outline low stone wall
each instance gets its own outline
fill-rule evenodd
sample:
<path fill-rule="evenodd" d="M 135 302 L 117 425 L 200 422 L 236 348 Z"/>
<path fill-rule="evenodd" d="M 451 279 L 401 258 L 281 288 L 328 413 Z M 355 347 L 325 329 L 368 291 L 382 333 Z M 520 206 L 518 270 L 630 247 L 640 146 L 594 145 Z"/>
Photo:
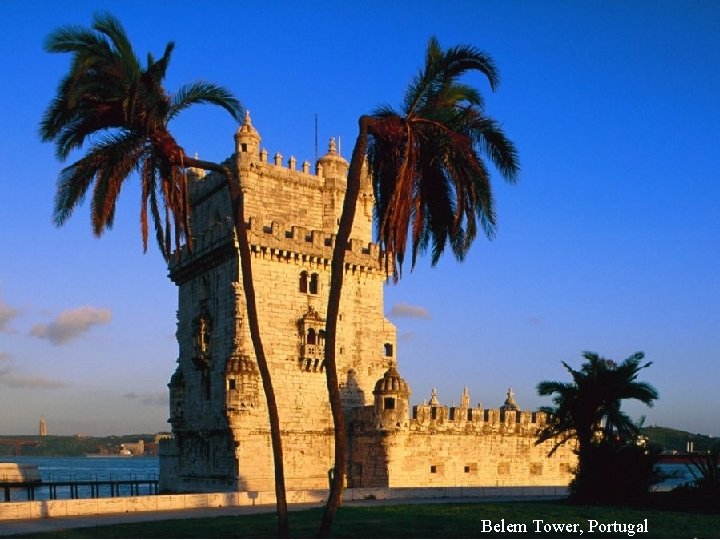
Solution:
<path fill-rule="evenodd" d="M 197 508 L 240 507 L 275 504 L 275 492 L 250 492 L 195 494 L 157 495 L 88 499 L 72 499 L 0 503 L 0 520 L 34 519 L 56 517 L 189 509 Z M 518 487 L 465 487 L 443 488 L 356 488 L 344 490 L 343 496 L 344 500 L 370 500 L 460 498 L 502 498 L 513 499 L 536 498 L 559 498 L 567 496 L 569 490 L 565 487 L 556 487 L 520 486 Z M 327 490 L 287 491 L 288 503 L 310 503 L 323 504 L 327 495 Z"/>

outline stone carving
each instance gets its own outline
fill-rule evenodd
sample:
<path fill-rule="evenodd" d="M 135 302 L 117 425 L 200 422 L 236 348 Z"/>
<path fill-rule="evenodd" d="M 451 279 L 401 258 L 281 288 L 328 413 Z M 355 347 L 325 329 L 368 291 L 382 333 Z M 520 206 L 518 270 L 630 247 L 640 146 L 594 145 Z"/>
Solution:
<path fill-rule="evenodd" d="M 511 391 L 501 408 L 471 407 L 468 388 L 463 389 L 459 407 L 442 405 L 435 388 L 428 401 L 411 408 L 409 384 L 399 375 L 396 329 L 383 315 L 383 289 L 386 277 L 380 246 L 372 242 L 372 182 L 363 180 L 346 260 L 336 354 L 343 403 L 348 421 L 348 484 L 357 487 L 564 485 L 576 460 L 569 445 L 547 458 L 551 443 L 534 446 L 534 433 L 545 423 L 544 413 L 520 411 Z M 305 163 L 300 171 L 294 158 L 284 167 L 281 153 L 272 161 L 248 115 L 235 134 L 235 153 L 227 163 L 237 169 L 244 194 L 246 229 L 250 246 L 261 333 L 272 376 L 282 430 L 288 490 L 326 489 L 328 469 L 333 466 L 332 421 L 327 395 L 324 364 L 325 312 L 331 275 L 330 262 L 345 191 L 348 165 L 333 140 L 315 165 L 315 175 Z M 189 175 L 193 250 L 184 249 L 169 262 L 170 277 L 179 287 L 178 330 L 179 351 L 178 370 L 171 382 L 171 422 L 175 438 L 161 442 L 161 489 L 178 492 L 273 490 L 273 472 L 266 407 L 249 332 L 243 323 L 246 311 L 239 260 L 225 179 L 213 172 L 203 176 Z"/>

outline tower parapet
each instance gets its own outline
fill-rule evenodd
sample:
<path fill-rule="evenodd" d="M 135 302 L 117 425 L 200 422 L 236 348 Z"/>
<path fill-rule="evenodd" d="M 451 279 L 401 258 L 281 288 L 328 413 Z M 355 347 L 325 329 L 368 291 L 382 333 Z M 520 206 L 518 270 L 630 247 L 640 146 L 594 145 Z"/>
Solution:
<path fill-rule="evenodd" d="M 433 388 L 430 401 L 413 407 L 413 416 L 409 426 L 411 431 L 439 431 L 444 432 L 463 431 L 468 432 L 533 433 L 547 421 L 547 414 L 541 411 L 521 411 L 514 399 L 514 394 L 509 390 L 505 404 L 497 409 L 484 408 L 479 403 L 476 408 L 469 405 L 469 394 L 466 387 L 461 397 L 461 407 L 442 405 L 439 400 L 436 392 Z"/>

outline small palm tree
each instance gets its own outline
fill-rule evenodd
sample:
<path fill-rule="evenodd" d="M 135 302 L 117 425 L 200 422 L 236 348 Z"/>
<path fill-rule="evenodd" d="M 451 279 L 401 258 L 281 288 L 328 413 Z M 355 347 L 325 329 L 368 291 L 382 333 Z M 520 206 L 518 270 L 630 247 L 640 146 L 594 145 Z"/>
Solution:
<path fill-rule="evenodd" d="M 574 369 L 563 361 L 563 365 L 573 378 L 572 382 L 544 381 L 538 384 L 538 393 L 543 396 L 552 396 L 553 406 L 540 409 L 550 414 L 548 424 L 539 432 L 536 445 L 549 440 L 555 441 L 549 454 L 554 453 L 560 446 L 572 440 L 577 442 L 578 467 L 576 479 L 583 490 L 592 488 L 581 480 L 591 476 L 594 456 L 605 455 L 597 450 L 598 445 L 620 447 L 636 440 L 639 433 L 639 426 L 621 410 L 621 401 L 627 399 L 635 399 L 651 407 L 658 395 L 657 390 L 648 383 L 637 381 L 639 371 L 650 366 L 652 362 L 642 363 L 644 353 L 636 352 L 619 364 L 604 358 L 593 352 L 583 352 L 585 360 L 579 371 Z"/>
<path fill-rule="evenodd" d="M 173 246 L 178 249 L 183 239 L 190 245 L 188 197 L 185 168 L 194 167 L 218 172 L 226 178 L 239 248 L 249 327 L 268 406 L 274 461 L 280 536 L 288 536 L 288 525 L 279 419 L 270 375 L 260 335 L 242 193 L 236 171 L 231 171 L 227 166 L 190 157 L 171 135 L 167 124 L 179 113 L 194 104 L 207 103 L 223 107 L 239 122 L 242 114 L 240 103 L 225 89 L 210 83 L 200 82 L 184 86 L 171 97 L 162 85 L 174 46 L 170 42 L 159 60 L 148 54 L 146 67 L 141 65 L 120 22 L 108 13 L 94 16 L 92 29 L 73 26 L 63 27 L 49 35 L 44 46 L 50 53 L 69 53 L 73 55 L 70 70 L 60 83 L 57 94 L 46 111 L 40 126 L 42 140 L 55 142 L 57 157 L 63 162 L 75 150 L 92 140 L 84 157 L 64 168 L 60 174 L 55 199 L 54 220 L 60 227 L 82 203 L 92 184 L 91 218 L 94 235 L 99 236 L 113 224 L 117 199 L 123 183 L 135 173 L 139 174 L 142 188 L 141 229 L 144 248 L 147 249 L 148 213 L 152 216 L 157 240 L 164 257 L 169 259 Z"/>
<path fill-rule="evenodd" d="M 462 261 L 477 233 L 477 221 L 488 238 L 495 232 L 495 218 L 489 171 L 479 153 L 485 153 L 507 181 L 515 182 L 519 168 L 516 150 L 496 122 L 484 114 L 482 97 L 476 89 L 458 80 L 463 75 L 476 70 L 485 76 L 494 91 L 500 81 L 492 58 L 474 47 L 460 46 L 443 50 L 434 37 L 428 44 L 424 67 L 407 90 L 401 112 L 385 107 L 359 119 L 359 133 L 353 152 L 348 174 L 348 183 L 331 265 L 331 285 L 328 302 L 325 351 L 327 383 L 335 429 L 335 472 L 320 531 L 320 535 L 328 535 L 339 502 L 345 470 L 345 426 L 339 392 L 335 353 L 337 323 L 344 270 L 344 258 L 354 216 L 366 154 L 373 183 L 376 201 L 375 213 L 378 237 L 385 254 L 386 271 L 397 278 L 401 272 L 409 233 L 413 267 L 418 254 L 431 248 L 434 266 L 449 243 L 455 257 Z"/>

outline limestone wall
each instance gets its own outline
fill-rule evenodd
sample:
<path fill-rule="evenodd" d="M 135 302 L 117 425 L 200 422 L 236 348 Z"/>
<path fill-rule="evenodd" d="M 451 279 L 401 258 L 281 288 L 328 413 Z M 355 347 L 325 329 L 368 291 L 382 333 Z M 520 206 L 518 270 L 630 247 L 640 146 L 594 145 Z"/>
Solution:
<path fill-rule="evenodd" d="M 364 178 L 346 261 L 337 344 L 337 362 L 343 403 L 351 420 L 348 484 L 356 487 L 566 485 L 574 455 L 566 448 L 548 460 L 546 447 L 534 447 L 535 434 L 545 417 L 517 411 L 510 394 L 503 411 L 470 407 L 466 391 L 458 408 L 441 406 L 436 398 L 415 408 L 413 418 L 409 417 L 409 389 L 396 370 L 396 328 L 384 317 L 383 286 L 386 279 L 378 245 L 371 243 L 372 188 Z M 260 147 L 260 137 L 248 118 L 235 136 L 236 150 L 233 160 L 243 190 L 260 329 L 279 408 L 288 489 L 326 488 L 328 471 L 333 465 L 332 421 L 327 395 L 324 356 L 325 311 L 330 287 L 330 261 L 345 190 L 348 165 L 331 143 L 328 153 L 318 160 L 315 171 L 277 155 L 272 161 Z M 271 491 L 274 481 L 266 403 L 249 333 L 237 247 L 225 177 L 193 170 L 190 175 L 192 248 L 185 247 L 170 263 L 170 277 L 178 286 L 178 367 L 170 382 L 170 419 L 175 439 L 161 443 L 161 491 Z"/>
<path fill-rule="evenodd" d="M 267 505 L 274 505 L 276 501 L 274 491 L 247 491 L 197 494 L 158 495 L 129 497 L 0 503 L 0 521 L 20 520 L 120 513 L 151 512 L 200 508 L 245 507 Z M 428 499 L 441 498 L 472 498 L 480 500 L 501 500 L 553 499 L 566 497 L 569 491 L 563 486 L 514 486 L 516 487 L 454 488 L 423 488 L 392 489 L 388 488 L 346 489 L 343 493 L 343 501 L 372 499 L 383 500 Z M 323 504 L 327 496 L 327 489 L 311 490 L 291 490 L 287 492 L 288 503 L 308 503 Z M 269 511 L 274 507 L 268 506 Z"/>
<path fill-rule="evenodd" d="M 179 287 L 178 336 L 179 349 L 178 368 L 170 385 L 170 420 L 176 440 L 166 443 L 162 455 L 161 489 L 176 491 L 211 491 L 226 488 L 261 490 L 273 487 L 273 470 L 266 405 L 247 324 L 245 302 L 225 178 L 191 170 L 192 250 L 185 248 L 170 265 L 170 275 Z M 259 151 L 259 136 L 247 120 L 236 136 L 236 162 L 245 196 L 245 208 L 261 334 L 275 389 L 285 449 L 286 475 L 291 487 L 326 487 L 328 470 L 332 467 L 332 423 L 325 380 L 324 347 L 325 310 L 330 287 L 330 266 L 336 226 L 344 196 L 347 165 L 333 147 L 318 161 L 316 174 L 279 160 L 269 164 L 267 154 Z M 394 326 L 384 318 L 382 289 L 385 278 L 379 260 L 379 248 L 371 242 L 372 194 L 368 183 L 361 194 L 347 258 L 345 282 L 340 309 L 337 361 L 344 402 L 350 407 L 372 404 L 372 386 L 393 361 L 396 349 Z"/>
<path fill-rule="evenodd" d="M 349 470 L 349 486 L 358 487 L 508 486 L 519 485 L 535 486 L 568 485 L 572 477 L 571 472 L 577 461 L 571 444 L 563 446 L 549 459 L 548 454 L 552 447 L 551 441 L 536 446 L 535 429 L 524 432 L 502 429 L 490 429 L 487 425 L 485 429 L 454 431 L 393 429 L 375 430 L 355 430 L 351 438 L 351 450 Z"/>

